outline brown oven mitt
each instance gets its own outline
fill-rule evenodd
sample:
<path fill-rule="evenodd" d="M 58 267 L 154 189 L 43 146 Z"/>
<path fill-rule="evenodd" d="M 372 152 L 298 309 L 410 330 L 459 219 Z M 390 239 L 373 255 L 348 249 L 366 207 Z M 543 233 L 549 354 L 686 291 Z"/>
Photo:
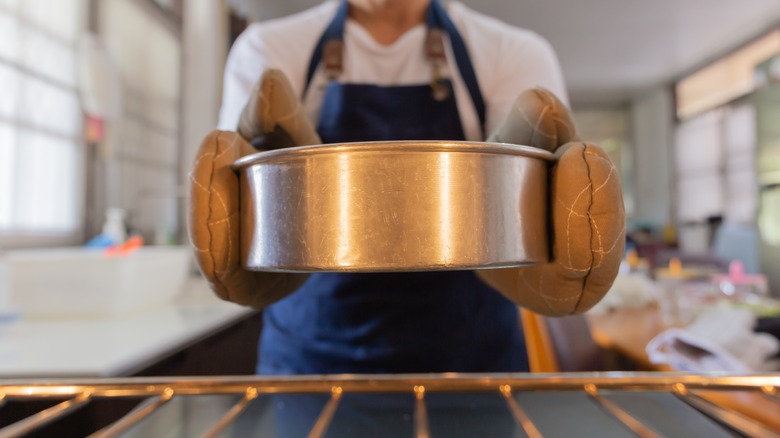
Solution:
<path fill-rule="evenodd" d="M 548 263 L 528 267 L 482 270 L 475 271 L 481 278 L 517 304 L 543 315 L 561 315 L 585 312 L 602 299 L 614 281 L 623 255 L 625 240 L 625 214 L 618 171 L 600 147 L 579 141 L 569 110 L 554 95 L 545 89 L 534 88 L 520 95 L 501 127 L 490 137 L 489 141 L 533 146 L 553 152 L 557 158 L 548 175 L 551 259 Z"/>
<path fill-rule="evenodd" d="M 203 141 L 189 176 L 190 186 L 188 228 L 199 268 L 216 294 L 222 299 L 260 309 L 284 297 L 298 288 L 309 275 L 303 274 L 256 272 L 243 269 L 240 259 L 240 225 L 239 179 L 230 166 L 239 158 L 259 151 L 248 142 L 265 149 L 273 149 L 295 145 L 302 146 L 322 143 L 303 111 L 295 94 L 285 76 L 279 70 L 266 70 L 253 92 L 240 118 L 238 132 L 212 131 Z"/>

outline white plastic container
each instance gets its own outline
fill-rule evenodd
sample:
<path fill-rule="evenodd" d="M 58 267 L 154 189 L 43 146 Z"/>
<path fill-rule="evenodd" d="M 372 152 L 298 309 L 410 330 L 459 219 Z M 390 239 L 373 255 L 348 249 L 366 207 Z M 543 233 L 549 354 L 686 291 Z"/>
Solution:
<path fill-rule="evenodd" d="M 20 309 L 24 317 L 91 317 L 114 316 L 160 305 L 171 301 L 181 290 L 189 271 L 192 250 L 188 247 L 165 247 L 141 247 L 127 254 L 109 255 L 98 249 L 74 248 L 10 251 L 5 257 L 11 305 Z"/>

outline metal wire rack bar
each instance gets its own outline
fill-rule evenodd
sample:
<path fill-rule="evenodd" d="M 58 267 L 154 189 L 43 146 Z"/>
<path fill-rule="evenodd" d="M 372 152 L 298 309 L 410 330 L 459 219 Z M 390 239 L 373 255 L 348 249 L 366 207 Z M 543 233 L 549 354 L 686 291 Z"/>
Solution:
<path fill-rule="evenodd" d="M 542 435 L 531 419 L 518 403 L 512 395 L 512 391 L 510 385 L 503 385 L 498 388 L 507 402 L 508 407 L 512 414 L 516 422 L 524 431 L 529 438 L 542 438 Z"/>
<path fill-rule="evenodd" d="M 190 378 L 132 378 L 89 380 L 43 381 L 35 382 L 0 380 L 0 392 L 9 398 L 28 397 L 65 397 L 88 393 L 96 397 L 132 397 L 161 395 L 167 390 L 173 390 L 177 395 L 230 394 L 244 394 L 247 388 L 256 388 L 259 393 L 329 393 L 336 386 L 349 393 L 384 393 L 413 392 L 415 386 L 423 385 L 428 392 L 458 392 L 495 391 L 502 385 L 509 385 L 513 390 L 530 391 L 562 391 L 583 390 L 586 385 L 595 385 L 599 390 L 648 391 L 674 391 L 680 384 L 691 390 L 759 391 L 767 394 L 773 394 L 780 390 L 780 374 L 745 375 L 653 373 L 520 374 L 516 375 L 498 374 L 475 375 L 448 373 L 443 375 L 348 375 L 314 376 Z"/>
<path fill-rule="evenodd" d="M 681 399 L 714 420 L 731 428 L 746 436 L 757 438 L 771 438 L 780 437 L 780 435 L 758 423 L 737 413 L 728 410 L 691 393 L 685 392 L 678 395 Z M 777 411 L 780 412 L 780 404 Z"/>
<path fill-rule="evenodd" d="M 415 409 L 414 413 L 415 423 L 415 434 L 416 438 L 429 438 L 430 434 L 429 430 L 427 410 L 425 402 L 425 386 L 419 385 L 414 387 L 415 399 Z"/>
<path fill-rule="evenodd" d="M 90 395 L 87 393 L 83 393 L 74 398 L 60 403 L 50 408 L 44 410 L 32 416 L 26 418 L 8 426 L 0 430 L 0 438 L 13 438 L 25 435 L 70 413 L 81 407 L 90 401 Z"/>
<path fill-rule="evenodd" d="M 340 400 L 343 392 L 342 388 L 334 385 L 331 389 L 331 397 L 324 407 L 320 415 L 309 434 L 307 438 L 319 438 L 325 435 L 338 406 Z"/>
<path fill-rule="evenodd" d="M 650 427 L 644 424 L 629 413 L 624 410 L 614 402 L 601 396 L 597 387 L 592 384 L 587 384 L 584 389 L 586 393 L 610 414 L 630 429 L 641 438 L 661 438 L 663 437 Z"/>
<path fill-rule="evenodd" d="M 766 437 L 780 437 L 774 430 L 693 394 L 696 390 L 743 391 L 761 394 L 776 403 L 780 413 L 780 400 L 777 396 L 780 386 L 780 374 L 749 375 L 655 373 L 589 373 L 584 374 L 486 374 L 480 375 L 458 374 L 428 375 L 346 375 L 324 376 L 188 378 L 140 378 L 28 382 L 16 381 L 0 381 L 0 406 L 4 401 L 55 398 L 63 398 L 68 400 L 0 430 L 0 438 L 21 436 L 63 416 L 95 398 L 149 397 L 143 404 L 113 424 L 93 435 L 100 438 L 116 436 L 151 415 L 172 398 L 199 395 L 243 395 L 242 399 L 231 408 L 205 433 L 205 437 L 215 437 L 238 417 L 254 399 L 264 394 L 329 393 L 330 398 L 323 408 L 309 434 L 311 438 L 324 437 L 337 410 L 342 396 L 348 393 L 410 393 L 415 395 L 414 420 L 415 437 L 426 438 L 430 436 L 425 394 L 431 392 L 498 392 L 503 396 L 514 419 L 530 438 L 543 436 L 512 394 L 525 391 L 583 391 L 607 413 L 641 437 L 653 438 L 661 435 L 603 395 L 603 391 L 662 391 L 674 394 L 701 413 L 726 426 L 747 436 Z"/>
<path fill-rule="evenodd" d="M 147 417 L 155 412 L 173 398 L 173 391 L 165 391 L 163 395 L 147 399 L 139 408 L 132 411 L 113 424 L 91 435 L 89 438 L 112 438 L 118 436 Z"/>
<path fill-rule="evenodd" d="M 244 397 L 225 413 L 225 415 L 217 421 L 212 428 L 203 434 L 203 438 L 215 438 L 239 416 L 249 405 L 252 401 L 258 397 L 257 389 L 253 388 L 248 388 Z"/>

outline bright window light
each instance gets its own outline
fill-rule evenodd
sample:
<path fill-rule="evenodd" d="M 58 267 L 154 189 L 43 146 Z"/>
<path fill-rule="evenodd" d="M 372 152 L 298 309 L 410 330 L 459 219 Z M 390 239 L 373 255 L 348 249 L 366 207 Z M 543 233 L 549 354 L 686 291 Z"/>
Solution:
<path fill-rule="evenodd" d="M 21 47 L 19 24 L 17 19 L 7 11 L 0 9 L 0 58 L 10 62 L 14 62 L 18 60 Z"/>
<path fill-rule="evenodd" d="M 85 0 L 0 0 L 0 246 L 9 237 L 17 243 L 19 236 L 70 236 L 74 241 L 81 229 L 83 178 L 83 147 L 81 139 L 81 111 L 76 88 L 75 73 L 76 60 L 75 41 L 84 24 Z"/>
<path fill-rule="evenodd" d="M 72 46 L 48 36 L 41 32 L 28 29 L 23 33 L 25 45 L 20 61 L 21 65 L 43 77 L 54 81 L 65 86 L 72 87 L 76 85 L 75 68 L 75 59 Z"/>
<path fill-rule="evenodd" d="M 83 25 L 81 16 L 84 12 L 83 0 L 25 0 L 18 2 L 21 17 L 24 21 L 29 22 L 31 26 L 43 30 L 59 40 L 70 43 L 75 41 Z"/>
<path fill-rule="evenodd" d="M 780 53 L 780 30 L 776 30 L 736 51 L 732 54 L 721 59 L 681 80 L 676 86 L 677 114 L 680 119 L 686 119 L 734 100 L 751 92 L 755 89 L 755 67 L 761 62 L 775 55 Z"/>
<path fill-rule="evenodd" d="M 71 91 L 54 86 L 37 79 L 28 77 L 24 81 L 22 92 L 22 101 L 19 110 L 19 116 L 22 122 L 39 129 L 71 138 L 75 137 L 80 132 L 80 108 L 76 95 Z"/>
<path fill-rule="evenodd" d="M 5 196 L 0 196 L 0 229 L 4 228 L 8 228 L 13 224 L 12 211 L 14 203 L 14 185 L 16 146 L 16 131 L 14 127 L 6 123 L 0 123 L 0 192 Z"/>
<path fill-rule="evenodd" d="M 18 229 L 22 231 L 44 230 L 61 232 L 70 230 L 77 226 L 76 203 L 74 187 L 78 187 L 75 145 L 61 138 L 23 129 L 19 134 L 20 143 L 26 144 L 19 152 L 19 168 L 17 193 L 22 192 L 27 196 L 20 196 L 16 203 L 15 217 Z"/>
<path fill-rule="evenodd" d="M 4 8 L 10 11 L 15 11 L 18 7 L 18 6 L 21 1 L 22 0 L 0 0 L 0 8 Z"/>
<path fill-rule="evenodd" d="M 15 117 L 19 104 L 20 75 L 18 71 L 9 67 L 0 64 L 0 97 L 0 118 L 7 121 Z"/>

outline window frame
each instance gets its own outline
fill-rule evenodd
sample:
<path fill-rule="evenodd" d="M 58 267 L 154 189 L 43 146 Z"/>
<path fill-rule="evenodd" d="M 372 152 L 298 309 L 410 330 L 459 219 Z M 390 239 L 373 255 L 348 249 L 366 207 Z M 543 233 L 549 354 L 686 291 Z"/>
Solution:
<path fill-rule="evenodd" d="M 76 150 L 76 172 L 77 176 L 74 188 L 76 204 L 75 228 L 67 231 L 28 230 L 11 227 L 7 228 L 0 228 L 0 250 L 33 247 L 78 245 L 84 241 L 84 225 L 86 212 L 85 197 L 87 160 L 87 153 L 81 133 L 82 125 L 78 126 L 74 135 L 68 135 L 33 126 L 22 120 L 21 114 L 17 113 L 10 117 L 0 115 L 0 123 L 6 124 L 17 130 L 25 130 L 46 135 L 72 143 Z M 77 82 L 71 85 L 43 75 L 23 65 L 18 61 L 0 58 L 0 65 L 16 72 L 22 78 L 36 80 L 69 93 L 81 104 Z M 17 20 L 20 25 L 38 32 L 71 49 L 76 53 L 76 41 L 67 41 L 47 29 L 29 21 L 18 11 L 0 6 L 0 10 Z M 91 2 L 84 0 L 81 11 L 79 11 L 77 29 L 86 32 Z M 82 117 L 80 112 L 78 118 Z"/>

